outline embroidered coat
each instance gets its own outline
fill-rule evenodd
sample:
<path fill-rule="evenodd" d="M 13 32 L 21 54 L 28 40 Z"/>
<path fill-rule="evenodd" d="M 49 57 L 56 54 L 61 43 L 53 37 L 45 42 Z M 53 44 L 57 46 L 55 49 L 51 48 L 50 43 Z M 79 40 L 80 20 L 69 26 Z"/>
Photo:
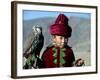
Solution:
<path fill-rule="evenodd" d="M 62 48 L 51 46 L 52 47 L 47 47 L 47 48 L 44 52 L 42 56 L 43 63 L 45 68 L 49 68 L 62 67 L 72 67 L 73 65 L 74 60 L 75 62 L 75 58 L 72 50 L 70 46 L 69 48 L 68 46 L 64 48 Z"/>

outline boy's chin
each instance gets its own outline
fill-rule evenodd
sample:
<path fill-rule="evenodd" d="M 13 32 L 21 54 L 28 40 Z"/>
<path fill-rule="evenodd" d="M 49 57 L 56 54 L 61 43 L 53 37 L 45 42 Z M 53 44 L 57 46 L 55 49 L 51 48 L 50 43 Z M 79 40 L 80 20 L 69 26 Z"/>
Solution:
<path fill-rule="evenodd" d="M 60 46 L 60 48 L 63 48 L 65 46 Z"/>
<path fill-rule="evenodd" d="M 64 47 L 63 43 L 62 45 L 58 44 L 54 44 L 55 47 L 63 48 Z"/>

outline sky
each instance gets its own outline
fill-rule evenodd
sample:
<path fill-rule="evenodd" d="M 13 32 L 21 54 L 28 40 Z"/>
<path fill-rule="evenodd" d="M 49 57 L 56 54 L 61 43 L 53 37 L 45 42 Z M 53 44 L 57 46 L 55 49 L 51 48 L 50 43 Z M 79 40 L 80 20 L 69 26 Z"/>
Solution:
<path fill-rule="evenodd" d="M 27 10 L 23 10 L 23 20 L 30 20 L 38 18 L 47 17 L 57 17 L 60 13 L 64 14 L 68 17 L 73 16 L 85 18 L 90 18 L 91 16 L 91 14 L 89 13 L 82 13 L 68 12 L 56 12 L 42 11 L 37 11 Z"/>

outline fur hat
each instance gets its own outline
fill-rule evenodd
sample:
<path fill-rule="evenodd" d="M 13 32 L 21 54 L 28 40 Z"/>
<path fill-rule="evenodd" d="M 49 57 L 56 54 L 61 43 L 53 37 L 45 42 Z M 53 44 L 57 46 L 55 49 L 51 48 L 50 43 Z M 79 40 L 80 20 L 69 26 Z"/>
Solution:
<path fill-rule="evenodd" d="M 70 37 L 71 35 L 72 30 L 70 26 L 69 28 L 68 21 L 67 15 L 66 17 L 64 14 L 60 14 L 57 18 L 54 24 L 50 26 L 50 33 L 53 35 L 58 35 L 66 37 Z"/>

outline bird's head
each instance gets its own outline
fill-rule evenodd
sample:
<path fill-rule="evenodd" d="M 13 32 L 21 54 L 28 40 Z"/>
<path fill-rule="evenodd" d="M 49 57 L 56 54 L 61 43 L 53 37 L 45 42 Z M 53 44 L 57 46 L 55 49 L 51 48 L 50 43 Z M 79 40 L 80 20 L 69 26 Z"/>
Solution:
<path fill-rule="evenodd" d="M 33 26 L 32 30 L 34 34 L 35 32 L 35 35 L 43 33 L 42 32 L 42 27 L 41 27 L 37 25 L 35 26 Z"/>

